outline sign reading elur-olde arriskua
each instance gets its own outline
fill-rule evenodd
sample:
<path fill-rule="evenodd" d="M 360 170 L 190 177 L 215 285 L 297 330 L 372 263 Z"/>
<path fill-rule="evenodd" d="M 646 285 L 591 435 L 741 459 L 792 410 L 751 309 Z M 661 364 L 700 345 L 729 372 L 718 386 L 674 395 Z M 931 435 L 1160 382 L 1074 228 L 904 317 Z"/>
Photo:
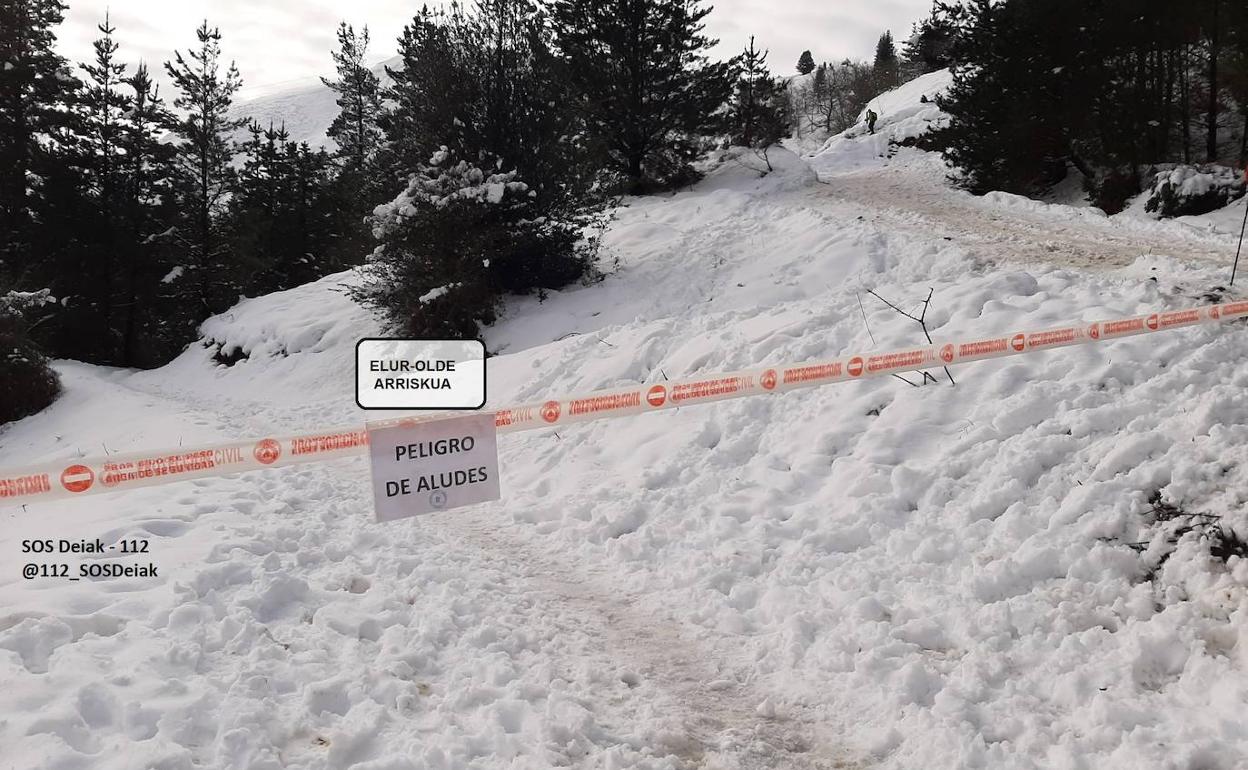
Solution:
<path fill-rule="evenodd" d="M 478 340 L 440 340 L 370 338 L 359 340 L 356 350 L 357 405 L 366 409 L 478 409 L 484 406 L 486 398 L 486 369 L 484 344 Z"/>

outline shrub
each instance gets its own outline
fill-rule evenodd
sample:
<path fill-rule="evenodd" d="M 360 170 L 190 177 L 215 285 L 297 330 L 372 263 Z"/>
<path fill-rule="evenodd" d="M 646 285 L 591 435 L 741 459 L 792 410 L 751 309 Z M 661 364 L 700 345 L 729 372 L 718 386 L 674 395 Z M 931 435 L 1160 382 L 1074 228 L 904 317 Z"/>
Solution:
<path fill-rule="evenodd" d="M 592 261 L 593 244 L 585 240 L 574 222 L 531 216 L 534 193 L 513 171 L 487 171 L 499 165 L 486 157 L 476 164 L 454 159 L 444 147 L 413 175 L 406 190 L 393 201 L 376 208 L 373 227 L 380 244 L 364 268 L 365 281 L 353 293 L 354 299 L 381 312 L 392 329 L 407 336 L 477 338 L 480 325 L 495 321 L 497 305 L 503 294 L 558 288 L 584 275 Z"/>
<path fill-rule="evenodd" d="M 1220 166 L 1199 167 L 1179 165 L 1155 174 L 1145 209 L 1149 212 L 1157 213 L 1163 218 L 1205 214 L 1227 205 L 1245 194 L 1245 180 L 1233 169 Z"/>
<path fill-rule="evenodd" d="M 22 293 L 11 291 L 0 297 L 0 424 L 11 422 L 35 413 L 47 407 L 55 400 L 61 389 L 58 376 L 50 367 L 47 360 L 30 339 L 22 315 L 28 309 L 51 302 L 46 289 L 40 292 Z"/>

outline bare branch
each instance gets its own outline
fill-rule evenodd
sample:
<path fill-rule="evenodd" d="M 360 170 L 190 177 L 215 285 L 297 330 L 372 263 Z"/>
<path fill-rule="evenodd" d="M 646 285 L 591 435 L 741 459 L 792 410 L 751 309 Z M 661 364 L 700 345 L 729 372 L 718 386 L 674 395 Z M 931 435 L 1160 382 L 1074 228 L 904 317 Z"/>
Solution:
<path fill-rule="evenodd" d="M 919 324 L 929 345 L 935 345 L 926 324 L 926 315 L 934 295 L 934 287 L 929 287 L 929 293 L 923 302 L 920 315 L 916 316 L 903 310 L 871 289 L 867 292 L 901 315 L 914 321 Z M 947 366 L 942 366 L 949 380 L 950 384 L 956 386 L 956 382 Z M 924 384 L 930 375 L 924 370 Z M 860 309 L 861 311 L 861 301 L 859 297 Z M 865 310 L 863 314 L 865 323 Z M 871 339 L 874 345 L 874 338 Z"/>

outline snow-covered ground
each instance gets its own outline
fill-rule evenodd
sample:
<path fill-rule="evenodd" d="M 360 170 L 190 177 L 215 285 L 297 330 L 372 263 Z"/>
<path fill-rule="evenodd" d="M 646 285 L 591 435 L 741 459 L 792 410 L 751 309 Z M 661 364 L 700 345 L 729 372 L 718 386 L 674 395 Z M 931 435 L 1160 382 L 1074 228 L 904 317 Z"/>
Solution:
<path fill-rule="evenodd" d="M 0 747 L 0 768 L 353 768 L 360 770 L 447 768 L 1238 768 L 1248 754 L 1248 561 L 1211 557 L 1209 543 L 1189 534 L 1154 575 L 1165 533 L 1147 514 L 1153 494 L 1188 511 L 1221 515 L 1223 526 L 1248 535 L 1248 330 L 1236 323 L 958 367 L 955 387 L 875 380 L 502 437 L 503 501 L 392 524 L 374 524 L 363 459 L 190 482 L 28 508 L 0 508 Z M 909 309 L 935 289 L 928 320 L 937 341 L 1190 305 L 1223 279 L 1234 245 L 1220 226 L 1145 223 L 1004 198 L 975 202 L 945 186 L 938 162 L 913 149 L 893 153 L 863 137 L 835 139 L 810 159 L 773 150 L 775 172 L 761 177 L 748 156 L 723 164 L 690 192 L 628 200 L 605 238 L 606 280 L 514 303 L 489 330 L 491 404 L 918 343 L 919 329 L 865 293 L 870 289 Z M 380 329 L 341 293 L 348 274 L 241 304 L 203 327 L 211 342 L 150 373 L 60 363 L 67 394 L 52 408 L 0 431 L 0 466 L 363 421 L 351 394 L 354 341 Z M 77 582 L 19 577 L 26 538 L 148 538 L 159 577 Z M 920 114 L 902 101 L 881 113 L 881 130 Z M 249 354 L 231 368 L 213 364 L 215 346 Z M 1091 251 L 1073 267 L 1065 243 L 1084 244 Z M 1091 268 L 1099 243 L 1115 258 Z"/>

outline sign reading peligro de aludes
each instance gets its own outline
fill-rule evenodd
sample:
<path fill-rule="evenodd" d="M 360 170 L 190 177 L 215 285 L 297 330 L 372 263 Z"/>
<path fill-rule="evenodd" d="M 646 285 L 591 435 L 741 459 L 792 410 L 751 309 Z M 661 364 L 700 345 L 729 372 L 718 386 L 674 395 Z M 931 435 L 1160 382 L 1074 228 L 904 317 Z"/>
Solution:
<path fill-rule="evenodd" d="M 492 412 L 449 417 L 406 419 L 369 424 L 369 446 L 377 521 L 383 522 L 500 499 L 500 490 L 495 419 Z"/>

